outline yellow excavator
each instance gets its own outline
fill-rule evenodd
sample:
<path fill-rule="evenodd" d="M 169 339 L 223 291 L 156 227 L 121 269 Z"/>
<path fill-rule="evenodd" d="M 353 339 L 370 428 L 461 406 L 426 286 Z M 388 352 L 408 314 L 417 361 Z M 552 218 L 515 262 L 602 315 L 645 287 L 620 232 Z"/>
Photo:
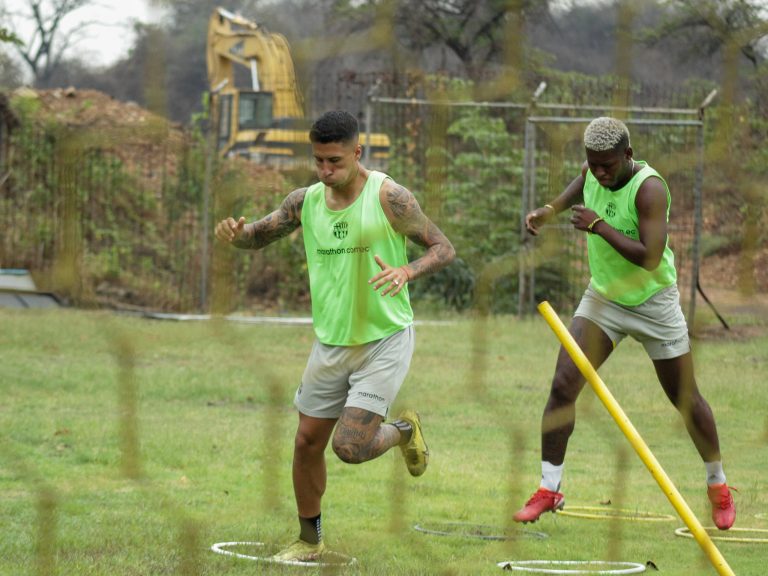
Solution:
<path fill-rule="evenodd" d="M 294 169 L 311 161 L 311 150 L 308 136 L 309 124 L 305 117 L 302 98 L 297 83 L 289 45 L 284 36 L 268 30 L 261 25 L 222 8 L 216 8 L 209 21 L 207 48 L 207 66 L 210 91 L 210 112 L 219 152 L 223 156 L 240 155 L 257 162 Z M 367 148 L 366 157 L 373 167 L 385 168 L 390 146 L 389 138 L 384 134 L 369 134 L 361 132 L 361 144 Z"/>

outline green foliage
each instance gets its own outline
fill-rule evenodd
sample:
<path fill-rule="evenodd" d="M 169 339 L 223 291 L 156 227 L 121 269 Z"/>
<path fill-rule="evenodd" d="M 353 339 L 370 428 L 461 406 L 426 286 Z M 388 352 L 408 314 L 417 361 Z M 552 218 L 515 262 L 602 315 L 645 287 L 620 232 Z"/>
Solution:
<path fill-rule="evenodd" d="M 4 27 L 0 26 L 0 43 L 7 43 L 14 44 L 19 46 L 23 46 L 23 41 L 13 32 Z"/>
<path fill-rule="evenodd" d="M 464 258 L 457 257 L 451 265 L 437 272 L 410 285 L 409 289 L 412 300 L 419 310 L 428 310 L 432 312 L 438 312 L 446 309 L 460 311 L 469 309 L 474 303 L 474 296 L 476 284 L 476 275 Z M 412 258 L 418 257 L 415 253 Z"/>
<path fill-rule="evenodd" d="M 476 279 L 487 262 L 497 257 L 515 252 L 518 244 L 523 152 L 520 135 L 512 131 L 503 117 L 493 115 L 488 108 L 469 106 L 449 109 L 440 105 L 441 101 L 459 101 L 467 99 L 472 90 L 472 84 L 455 78 L 431 77 L 426 80 L 435 102 L 426 118 L 409 120 L 409 125 L 417 127 L 408 139 L 395 139 L 389 171 L 395 179 L 412 189 L 430 218 L 434 219 L 455 246 L 458 258 L 455 263 L 435 276 L 421 280 L 410 288 L 414 300 L 434 300 L 459 310 L 469 307 L 473 302 Z M 509 297 L 509 285 L 498 290 L 498 311 L 511 311 L 515 305 Z M 445 125 L 445 134 L 439 131 Z"/>
<path fill-rule="evenodd" d="M 165 309 L 187 309 L 194 304 L 184 295 L 174 294 L 174 286 L 199 249 L 197 242 L 190 242 L 188 223 L 197 229 L 199 198 L 192 198 L 195 204 L 185 204 L 190 199 L 177 192 L 199 190 L 200 177 L 191 176 L 182 168 L 179 180 L 161 179 L 159 186 L 154 175 L 147 176 L 128 164 L 145 150 L 123 141 L 120 154 L 113 148 L 108 134 L 79 127 L 70 127 L 39 116 L 40 103 L 36 99 L 20 97 L 12 102 L 21 122 L 12 135 L 11 193 L 1 197 L 0 213 L 5 219 L 14 214 L 14 224 L 5 247 L 15 266 L 30 268 L 39 274 L 44 288 L 64 290 L 63 294 L 78 304 L 136 305 Z M 80 288 L 69 294 L 64 287 L 53 285 L 52 273 L 64 250 L 74 251 Z M 189 151 L 182 150 L 181 167 L 201 164 Z M 156 148 L 148 156 L 164 155 L 162 148 Z"/>
<path fill-rule="evenodd" d="M 227 257 L 216 251 L 211 228 L 223 217 L 244 215 L 251 221 L 273 211 L 289 190 L 306 184 L 307 173 L 279 174 L 237 159 L 210 158 L 204 109 L 178 147 L 156 147 L 150 160 L 132 158 L 131 146 L 117 136 L 105 142 L 81 129 L 74 132 L 83 147 L 76 157 L 62 159 L 67 133 L 65 128 L 39 115 L 40 102 L 34 98 L 15 97 L 12 106 L 23 122 L 14 134 L 9 183 L 0 199 L 0 216 L 7 224 L 2 246 L 5 264 L 36 269 L 47 282 L 63 244 L 63 189 L 71 192 L 79 212 L 77 235 L 83 289 L 80 304 L 127 304 L 173 311 L 198 311 L 202 268 L 203 206 L 206 189 L 210 192 L 209 245 L 214 259 L 231 259 L 223 273 L 232 290 L 226 301 L 227 311 L 306 311 L 309 306 L 304 253 L 300 232 L 259 252 L 229 250 Z M 478 288 L 490 289 L 490 312 L 517 312 L 518 273 L 516 259 L 519 252 L 526 110 L 504 110 L 487 106 L 448 106 L 446 102 L 467 101 L 474 91 L 471 82 L 432 75 L 417 90 L 427 95 L 431 105 L 379 109 L 375 115 L 393 141 L 387 172 L 414 193 L 427 214 L 444 230 L 457 249 L 457 262 L 439 273 L 409 286 L 415 305 L 465 310 L 476 304 Z M 758 144 L 768 135 L 764 98 L 758 96 L 728 109 L 716 100 L 706 113 L 707 158 L 705 192 L 722 222 L 706 252 L 736 249 L 747 235 L 745 224 L 750 218 L 760 223 L 768 203 L 758 183 L 768 170 L 768 152 Z M 689 152 L 680 157 L 675 152 L 692 141 L 690 134 L 677 129 L 649 130 L 639 127 L 632 133 L 639 152 L 672 181 L 675 190 L 692 190 L 691 165 L 699 160 Z M 543 70 L 532 81 L 548 81 L 543 102 L 609 103 L 617 79 Z M 540 137 L 536 160 L 537 201 L 556 196 L 581 165 L 581 154 L 559 146 L 546 150 L 548 133 Z M 536 268 L 535 299 L 571 300 L 574 278 L 583 281 L 583 272 L 549 264 Z M 714 87 L 709 81 L 691 82 L 675 106 L 696 107 Z M 738 166 L 752 187 L 734 184 L 734 156 L 739 158 Z M 676 195 L 675 215 L 692 213 L 693 205 Z M 409 244 L 409 257 L 417 258 L 423 249 Z M 756 71 L 755 82 L 766 84 L 765 71 Z M 754 237 L 764 243 L 765 231 L 757 225 Z M 586 112 L 576 109 L 557 113 L 579 117 Z M 490 287 L 483 286 L 480 277 L 492 278 Z M 70 175 L 65 187 L 59 179 L 64 172 Z M 172 159 L 170 169 L 160 159 Z M 632 85 L 633 98 L 640 88 Z"/>
<path fill-rule="evenodd" d="M 461 145 L 459 153 L 452 154 L 443 210 L 447 221 L 446 232 L 452 240 L 461 258 L 468 263 L 476 278 L 486 264 L 495 258 L 516 252 L 519 244 L 519 224 L 521 216 L 521 193 L 523 165 L 522 149 L 519 136 L 508 131 L 503 119 L 490 117 L 483 109 L 471 109 L 449 127 L 448 135 L 457 138 Z M 516 309 L 516 276 L 497 279 L 496 302 L 498 312 L 510 312 Z"/>
<path fill-rule="evenodd" d="M 519 222 L 522 175 L 522 149 L 519 136 L 509 133 L 501 118 L 492 118 L 480 109 L 471 109 L 449 127 L 448 135 L 458 138 L 461 144 L 461 151 L 451 158 L 443 211 L 449 218 L 451 236 L 461 248 L 463 258 L 478 265 L 492 257 L 515 250 L 517 243 L 517 227 L 509 224 Z"/>
<path fill-rule="evenodd" d="M 768 178 L 768 147 L 762 144 L 768 141 L 768 66 L 763 66 L 752 74 L 752 79 L 756 88 L 754 97 L 746 111 L 749 122 L 749 139 L 751 144 L 746 168 L 754 177 L 763 179 Z M 768 197 L 765 202 L 768 204 Z"/>
<path fill-rule="evenodd" d="M 140 143 L 121 138 L 119 147 L 112 145 L 119 136 L 61 124 L 42 114 L 38 99 L 19 97 L 12 102 L 21 126 L 12 135 L 11 178 L 7 193 L 0 196 L 0 218 L 11 230 L 3 239 L 4 265 L 33 269 L 42 288 L 54 290 L 80 306 L 136 307 L 183 312 L 207 309 L 212 288 L 230 286 L 223 311 L 263 308 L 289 310 L 307 307 L 306 267 L 300 233 L 261 252 L 232 250 L 218 251 L 212 233 L 215 220 L 238 214 L 254 220 L 275 209 L 289 189 L 280 173 L 240 159 L 209 158 L 210 147 L 201 121 L 175 147 L 148 134 Z M 56 266 L 65 250 L 74 251 L 78 287 L 64 287 L 54 278 Z M 208 301 L 201 306 L 203 244 L 207 242 L 209 255 L 227 265 L 208 272 Z M 209 231 L 202 231 L 205 189 L 209 194 Z"/>

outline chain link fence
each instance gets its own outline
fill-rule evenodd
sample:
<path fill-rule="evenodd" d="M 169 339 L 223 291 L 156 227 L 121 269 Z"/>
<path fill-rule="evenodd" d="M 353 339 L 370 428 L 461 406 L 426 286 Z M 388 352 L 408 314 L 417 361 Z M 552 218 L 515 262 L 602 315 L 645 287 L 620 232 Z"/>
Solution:
<path fill-rule="evenodd" d="M 80 306 L 130 308 L 181 313 L 269 308 L 287 310 L 306 309 L 308 302 L 300 234 L 258 253 L 223 250 L 212 241 L 212 223 L 231 214 L 254 219 L 274 209 L 287 192 L 312 180 L 311 170 L 286 172 L 238 159 L 220 161 L 200 132 L 179 130 L 161 122 L 121 126 L 119 115 L 108 127 L 34 121 L 26 116 L 5 138 L 4 177 L 0 191 L 0 222 L 5 230 L 0 247 L 3 268 L 29 268 L 44 289 L 57 292 Z M 460 256 L 454 265 L 412 286 L 413 301 L 436 308 L 462 310 L 474 307 L 493 313 L 529 314 L 539 300 L 548 299 L 561 310 L 572 310 L 589 277 L 583 236 L 568 225 L 564 215 L 539 238 L 531 238 L 524 230 L 524 214 L 557 196 L 579 170 L 584 157 L 580 134 L 591 117 L 603 114 L 622 116 L 630 126 L 636 158 L 646 160 L 668 180 L 673 196 L 669 238 L 678 262 L 680 290 L 693 315 L 701 229 L 701 193 L 704 121 L 698 108 L 596 106 L 538 101 L 540 94 L 527 103 L 469 101 L 464 83 L 443 79 L 402 77 L 378 92 L 399 89 L 410 97 L 371 96 L 361 116 L 364 131 L 386 133 L 391 143 L 387 162 L 376 165 L 415 193 L 426 213 L 448 234 Z"/>
<path fill-rule="evenodd" d="M 673 198 L 668 239 L 677 259 L 680 289 L 692 317 L 694 313 L 701 227 L 701 187 L 703 168 L 704 125 L 702 108 L 593 106 L 529 102 L 525 104 L 373 97 L 370 106 L 371 128 L 389 133 L 393 145 L 388 171 L 417 194 L 428 214 L 444 229 L 456 246 L 459 262 L 439 278 L 414 289 L 415 298 L 427 293 L 457 307 L 475 304 L 489 311 L 523 315 L 535 312 L 536 302 L 547 298 L 561 310 L 572 311 L 589 279 L 585 236 L 568 225 L 563 214 L 536 239 L 526 234 L 524 214 L 558 196 L 568 183 L 580 172 L 584 157 L 582 133 L 590 119 L 603 114 L 623 117 L 630 128 L 635 158 L 649 161 L 669 183 Z"/>

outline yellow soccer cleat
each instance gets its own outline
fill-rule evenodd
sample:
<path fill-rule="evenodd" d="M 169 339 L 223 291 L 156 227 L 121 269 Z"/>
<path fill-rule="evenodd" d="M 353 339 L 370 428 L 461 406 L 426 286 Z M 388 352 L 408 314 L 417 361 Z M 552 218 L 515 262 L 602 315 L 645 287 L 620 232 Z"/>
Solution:
<path fill-rule="evenodd" d="M 404 458 L 409 472 L 414 477 L 421 476 L 426 470 L 429 458 L 429 451 L 424 439 L 421 427 L 419 414 L 412 410 L 407 410 L 400 414 L 398 419 L 408 423 L 411 427 L 412 431 L 410 440 L 407 443 L 400 446 Z"/>
<path fill-rule="evenodd" d="M 325 551 L 325 545 L 322 541 L 317 544 L 312 544 L 301 540 L 297 540 L 285 549 L 270 557 L 270 560 L 280 563 L 305 562 L 314 562 L 319 560 Z"/>

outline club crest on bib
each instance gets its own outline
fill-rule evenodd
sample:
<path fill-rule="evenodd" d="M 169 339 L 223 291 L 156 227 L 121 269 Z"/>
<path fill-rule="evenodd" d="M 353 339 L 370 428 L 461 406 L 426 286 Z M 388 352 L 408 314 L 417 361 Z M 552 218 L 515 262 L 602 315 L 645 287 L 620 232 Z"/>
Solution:
<path fill-rule="evenodd" d="M 346 238 L 348 234 L 349 230 L 349 226 L 348 222 L 341 221 L 333 224 L 333 235 L 338 239 L 342 240 Z"/>

